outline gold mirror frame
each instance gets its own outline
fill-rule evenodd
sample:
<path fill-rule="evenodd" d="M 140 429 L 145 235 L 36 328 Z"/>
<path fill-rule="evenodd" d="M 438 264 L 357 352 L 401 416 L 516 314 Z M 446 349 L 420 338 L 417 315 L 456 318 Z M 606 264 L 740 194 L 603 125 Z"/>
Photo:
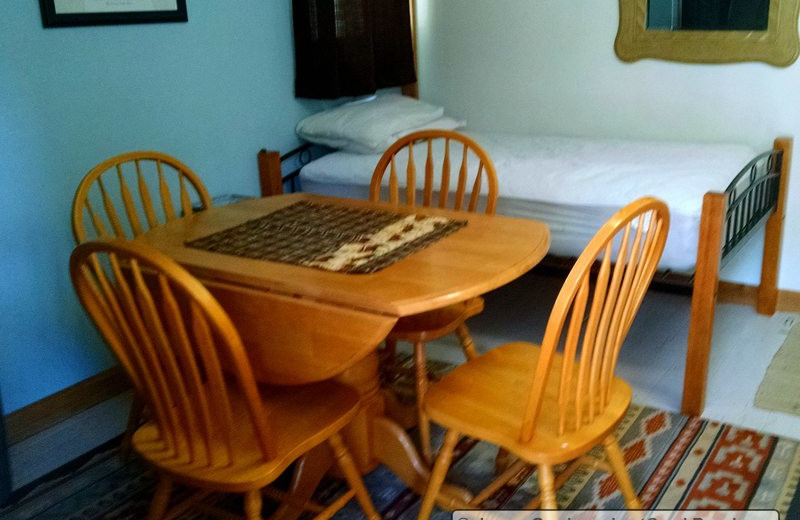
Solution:
<path fill-rule="evenodd" d="M 800 9 L 800 0 L 770 0 L 768 19 L 768 29 L 764 31 L 744 31 L 650 30 L 646 29 L 648 6 L 648 0 L 619 0 L 619 27 L 614 46 L 617 55 L 622 61 L 631 62 L 646 58 L 655 58 L 674 61 L 702 63 L 722 63 L 746 61 L 762 61 L 777 66 L 787 66 L 793 63 L 800 53 L 800 40 L 798 36 L 798 13 Z"/>

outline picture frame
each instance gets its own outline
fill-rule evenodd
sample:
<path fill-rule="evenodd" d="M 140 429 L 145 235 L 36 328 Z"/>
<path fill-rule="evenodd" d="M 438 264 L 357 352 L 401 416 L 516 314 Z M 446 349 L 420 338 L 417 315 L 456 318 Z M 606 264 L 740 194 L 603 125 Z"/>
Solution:
<path fill-rule="evenodd" d="M 680 62 L 699 63 L 726 63 L 750 61 L 760 61 L 779 67 L 786 67 L 795 62 L 800 54 L 800 38 L 798 34 L 798 14 L 800 10 L 800 0 L 769 0 L 768 30 L 677 30 L 656 30 L 647 28 L 648 0 L 619 0 L 619 25 L 614 47 L 616 54 L 622 61 L 631 62 L 646 58 L 653 58 Z"/>
<path fill-rule="evenodd" d="M 178 22 L 187 22 L 188 18 L 186 6 L 186 0 L 39 0 L 43 26 L 48 28 L 103 25 Z"/>

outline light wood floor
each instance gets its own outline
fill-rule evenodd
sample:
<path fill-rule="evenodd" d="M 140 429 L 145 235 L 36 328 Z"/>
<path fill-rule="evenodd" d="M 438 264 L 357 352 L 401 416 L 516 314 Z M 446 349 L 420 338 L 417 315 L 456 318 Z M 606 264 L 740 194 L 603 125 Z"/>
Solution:
<path fill-rule="evenodd" d="M 795 321 L 800 319 L 797 314 L 779 313 L 771 317 L 758 316 L 752 308 L 734 305 L 718 305 L 705 417 L 794 438 L 800 438 L 800 417 L 757 409 L 752 405 L 755 393 L 770 361 Z M 633 385 L 635 402 L 678 412 L 680 402 L 690 301 L 688 296 L 650 291 L 645 300 L 622 352 L 618 373 Z M 15 490 L 119 434 L 124 430 L 130 396 L 123 394 L 10 448 L 12 475 Z M 479 349 L 484 350 L 513 340 L 540 341 L 552 303 L 563 279 L 557 277 L 529 275 L 486 296 L 486 307 L 484 313 L 470 320 L 469 325 Z M 463 354 L 454 337 L 429 344 L 429 357 L 458 363 L 463 361 Z"/>

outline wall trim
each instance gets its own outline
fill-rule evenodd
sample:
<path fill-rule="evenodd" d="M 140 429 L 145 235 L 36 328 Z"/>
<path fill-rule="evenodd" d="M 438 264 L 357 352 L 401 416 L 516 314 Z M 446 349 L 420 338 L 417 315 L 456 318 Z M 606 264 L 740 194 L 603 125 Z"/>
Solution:
<path fill-rule="evenodd" d="M 720 303 L 730 303 L 742 305 L 755 306 L 757 301 L 757 297 L 758 287 L 750 285 L 730 282 L 720 281 L 718 287 L 717 301 Z"/>
<path fill-rule="evenodd" d="M 83 411 L 109 399 L 129 389 L 130 385 L 120 366 L 115 366 L 106 370 L 40 400 L 8 414 L 4 418 L 7 444 L 11 445 L 20 442 L 69 418 Z"/>
<path fill-rule="evenodd" d="M 794 291 L 779 291 L 778 297 L 777 310 L 785 312 L 800 312 L 800 292 Z"/>
<path fill-rule="evenodd" d="M 719 283 L 717 299 L 719 303 L 730 303 L 744 305 L 755 306 L 757 301 L 758 286 L 720 281 Z M 778 298 L 776 310 L 782 312 L 800 312 L 800 292 L 787 290 L 778 290 Z"/>

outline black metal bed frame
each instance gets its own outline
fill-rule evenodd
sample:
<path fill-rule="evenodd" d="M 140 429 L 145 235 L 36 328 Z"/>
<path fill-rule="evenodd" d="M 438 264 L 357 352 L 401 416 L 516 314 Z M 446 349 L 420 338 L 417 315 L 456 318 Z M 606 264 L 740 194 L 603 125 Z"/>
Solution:
<path fill-rule="evenodd" d="M 780 177 L 783 158 L 782 151 L 773 149 L 759 155 L 750 161 L 736 176 L 725 190 L 726 209 L 721 257 L 722 266 L 750 237 L 750 232 L 776 209 L 780 192 Z"/>
<path fill-rule="evenodd" d="M 285 190 L 290 193 L 294 193 L 302 189 L 299 176 L 300 170 L 314 158 L 314 150 L 316 146 L 312 143 L 305 143 L 300 146 L 280 156 L 281 165 L 288 163 L 292 164 L 290 172 L 282 175 L 282 180 Z M 288 182 L 288 191 L 286 185 Z"/>

